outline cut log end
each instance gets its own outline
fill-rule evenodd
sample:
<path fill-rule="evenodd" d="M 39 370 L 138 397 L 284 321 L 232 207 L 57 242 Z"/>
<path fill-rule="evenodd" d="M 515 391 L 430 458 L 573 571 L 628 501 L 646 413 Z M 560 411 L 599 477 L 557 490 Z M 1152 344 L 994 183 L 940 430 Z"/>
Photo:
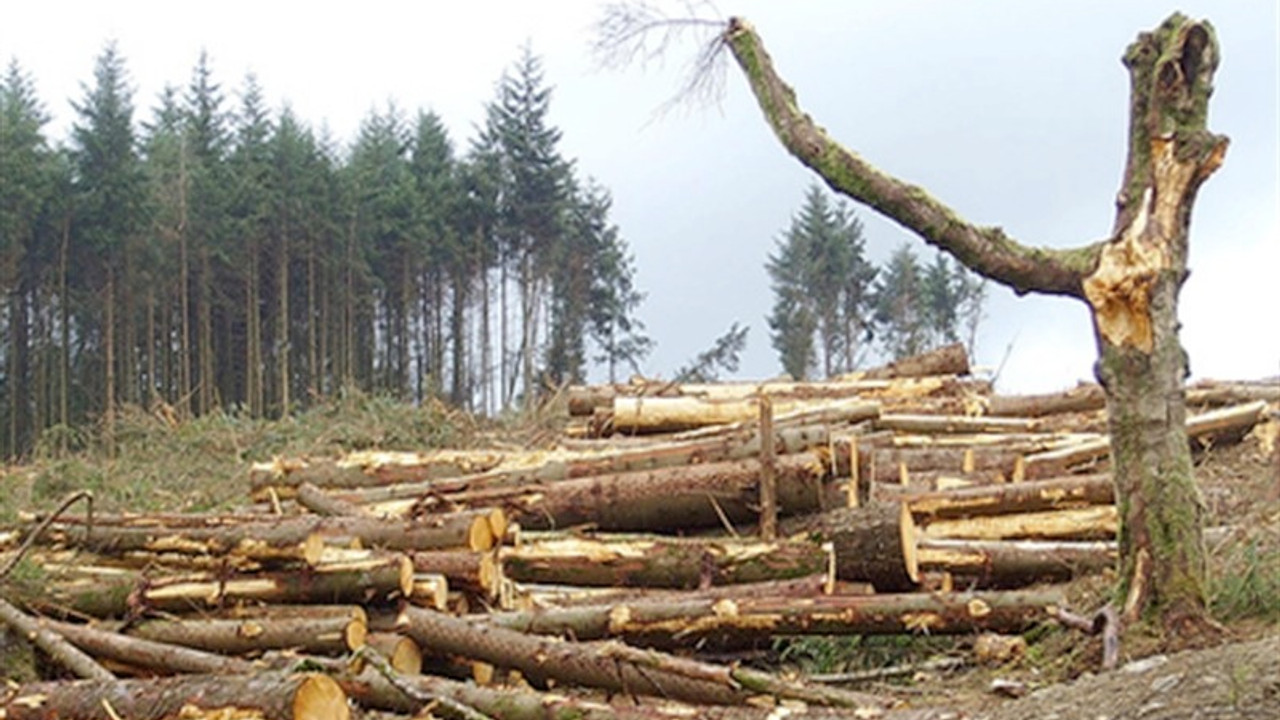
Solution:
<path fill-rule="evenodd" d="M 915 524 L 909 505 L 901 502 L 899 510 L 899 530 L 903 559 L 907 576 L 914 583 L 920 583 L 920 577 L 917 550 L 917 534 Z"/>
<path fill-rule="evenodd" d="M 311 674 L 298 687 L 293 699 L 292 716 L 294 720 L 350 720 L 350 711 L 345 693 L 336 681 L 326 675 L 320 674 Z"/>
<path fill-rule="evenodd" d="M 473 552 L 485 552 L 492 549 L 496 545 L 496 541 L 488 516 L 478 516 L 471 521 L 467 534 L 467 545 Z"/>

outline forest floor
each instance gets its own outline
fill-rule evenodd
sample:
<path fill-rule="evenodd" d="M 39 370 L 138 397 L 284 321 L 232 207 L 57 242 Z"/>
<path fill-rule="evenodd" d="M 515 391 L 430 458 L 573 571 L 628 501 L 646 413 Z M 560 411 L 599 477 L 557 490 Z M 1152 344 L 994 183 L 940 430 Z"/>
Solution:
<path fill-rule="evenodd" d="M 909 668 L 898 676 L 848 686 L 896 696 L 909 708 L 938 708 L 938 717 L 1119 720 L 1123 718 L 1280 718 L 1280 473 L 1274 439 L 1254 434 L 1240 443 L 1199 452 L 1197 474 L 1207 509 L 1212 611 L 1223 631 L 1190 643 L 1167 639 L 1152 627 L 1136 627 L 1123 634 L 1119 668 L 1101 671 L 1101 639 L 1047 623 L 1026 635 L 1026 650 L 998 666 L 974 662 L 974 638 L 807 638 L 777 643 L 755 661 L 807 675 L 849 673 L 892 665 Z M 543 443 L 555 436 L 555 408 L 498 423 L 483 423 L 440 406 L 409 406 L 353 392 L 288 421 L 268 421 L 221 415 L 177 423 L 167 411 L 128 410 L 115 427 L 115 441 L 109 452 L 96 434 L 49 434 L 30 463 L 5 468 L 0 476 L 0 525 L 7 524 L 21 511 L 49 509 L 70 492 L 88 489 L 101 510 L 200 510 L 233 508 L 248 496 L 248 465 L 278 455 L 325 455 L 352 449 L 502 446 L 519 447 Z M 1106 603 L 1115 578 L 1104 576 L 1077 580 L 1068 589 L 1072 610 L 1087 615 Z M 12 679 L 27 674 L 20 672 L 0 641 L 0 677 Z M 928 670 L 941 659 L 960 664 L 957 670 Z"/>

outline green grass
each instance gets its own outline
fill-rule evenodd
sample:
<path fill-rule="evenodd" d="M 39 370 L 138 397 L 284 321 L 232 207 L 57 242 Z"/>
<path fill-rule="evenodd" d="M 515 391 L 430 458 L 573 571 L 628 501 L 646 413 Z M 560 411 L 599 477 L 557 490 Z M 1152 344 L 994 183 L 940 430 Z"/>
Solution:
<path fill-rule="evenodd" d="M 158 511 L 197 511 L 226 508 L 246 501 L 250 464 L 277 456 L 334 456 L 347 451 L 363 449 L 418 450 L 447 446 L 468 447 L 477 431 L 471 418 L 434 401 L 418 405 L 356 391 L 344 391 L 296 416 L 273 420 L 251 417 L 235 409 L 176 422 L 169 414 L 127 405 L 117 415 L 113 440 L 108 443 L 101 428 L 77 429 L 54 427 L 43 434 L 30 461 L 0 474 L 0 522 L 12 520 L 20 510 L 48 510 L 73 491 L 91 490 L 97 508 L 105 510 Z"/>

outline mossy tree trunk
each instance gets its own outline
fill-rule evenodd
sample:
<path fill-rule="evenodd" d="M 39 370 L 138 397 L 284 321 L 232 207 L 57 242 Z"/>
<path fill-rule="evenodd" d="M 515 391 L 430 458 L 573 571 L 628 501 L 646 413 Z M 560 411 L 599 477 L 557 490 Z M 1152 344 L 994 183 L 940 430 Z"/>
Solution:
<path fill-rule="evenodd" d="M 1207 108 L 1219 51 L 1211 24 L 1174 14 L 1154 31 L 1141 33 L 1123 56 L 1132 78 L 1131 119 L 1128 157 L 1111 238 L 1066 250 L 1021 245 L 996 227 L 975 227 L 920 188 L 885 174 L 831 138 L 798 108 L 794 91 L 777 75 L 756 31 L 742 19 L 731 19 L 722 39 L 746 75 L 766 119 L 788 151 L 819 174 L 834 189 L 877 210 L 981 274 L 1020 293 L 1037 292 L 1078 298 L 1091 309 L 1099 351 L 1096 373 L 1105 390 L 1110 421 L 1112 461 L 1123 522 L 1120 534 L 1122 594 L 1130 620 L 1148 612 L 1178 630 L 1206 619 L 1205 564 L 1202 535 L 1202 505 L 1194 481 L 1185 426 L 1186 357 L 1178 338 L 1177 297 L 1185 277 L 1189 217 L 1198 186 L 1222 163 L 1228 140 L 1206 130 Z"/>

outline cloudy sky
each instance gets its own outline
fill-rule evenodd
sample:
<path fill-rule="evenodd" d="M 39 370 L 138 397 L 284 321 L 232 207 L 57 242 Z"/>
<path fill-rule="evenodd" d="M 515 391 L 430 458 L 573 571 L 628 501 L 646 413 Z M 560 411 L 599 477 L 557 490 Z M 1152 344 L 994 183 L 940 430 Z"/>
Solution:
<path fill-rule="evenodd" d="M 0 13 L 0 60 L 15 57 L 34 78 L 57 138 L 64 133 L 105 40 L 116 39 L 131 71 L 140 118 L 146 118 L 163 84 L 185 84 L 201 49 L 209 51 L 216 80 L 233 93 L 249 71 L 257 75 L 273 105 L 288 103 L 304 118 L 342 142 L 352 140 L 363 116 L 393 99 L 404 110 L 431 109 L 442 116 L 459 146 L 470 137 L 497 80 L 527 40 L 543 59 L 554 94 L 551 120 L 564 131 L 562 151 L 614 193 L 614 217 L 635 253 L 646 301 L 641 314 L 658 345 L 645 371 L 665 376 L 737 321 L 751 326 L 741 377 L 770 377 L 780 372 L 763 321 L 772 301 L 763 264 L 813 178 L 773 139 L 735 67 L 728 67 L 720 103 L 656 113 L 679 87 L 696 44 L 673 47 L 664 66 L 602 72 L 588 50 L 601 7 L 595 0 L 312 3 L 223 1 L 219 3 L 8 2 Z M 1064 0 L 1060 2 L 873 0 L 719 0 L 718 11 L 751 19 L 804 108 L 840 140 L 883 169 L 924 186 L 973 222 L 1000 225 L 1024 243 L 1064 247 L 1101 239 L 1108 232 L 1125 153 L 1128 87 L 1119 56 L 1139 31 L 1154 28 L 1174 9 L 1213 21 L 1223 50 L 1209 126 L 1233 139 L 1225 166 L 1200 190 L 1192 225 L 1191 276 L 1182 295 L 1183 338 L 1195 377 L 1255 378 L 1280 374 L 1280 263 L 1277 2 L 1266 0 Z M 1086 308 L 1070 300 L 1025 297 L 993 287 L 977 349 L 977 364 L 1000 369 L 999 385 L 1009 391 L 1056 389 L 1090 377 L 1095 352 Z M 872 259 L 881 261 L 908 235 L 862 210 Z"/>

